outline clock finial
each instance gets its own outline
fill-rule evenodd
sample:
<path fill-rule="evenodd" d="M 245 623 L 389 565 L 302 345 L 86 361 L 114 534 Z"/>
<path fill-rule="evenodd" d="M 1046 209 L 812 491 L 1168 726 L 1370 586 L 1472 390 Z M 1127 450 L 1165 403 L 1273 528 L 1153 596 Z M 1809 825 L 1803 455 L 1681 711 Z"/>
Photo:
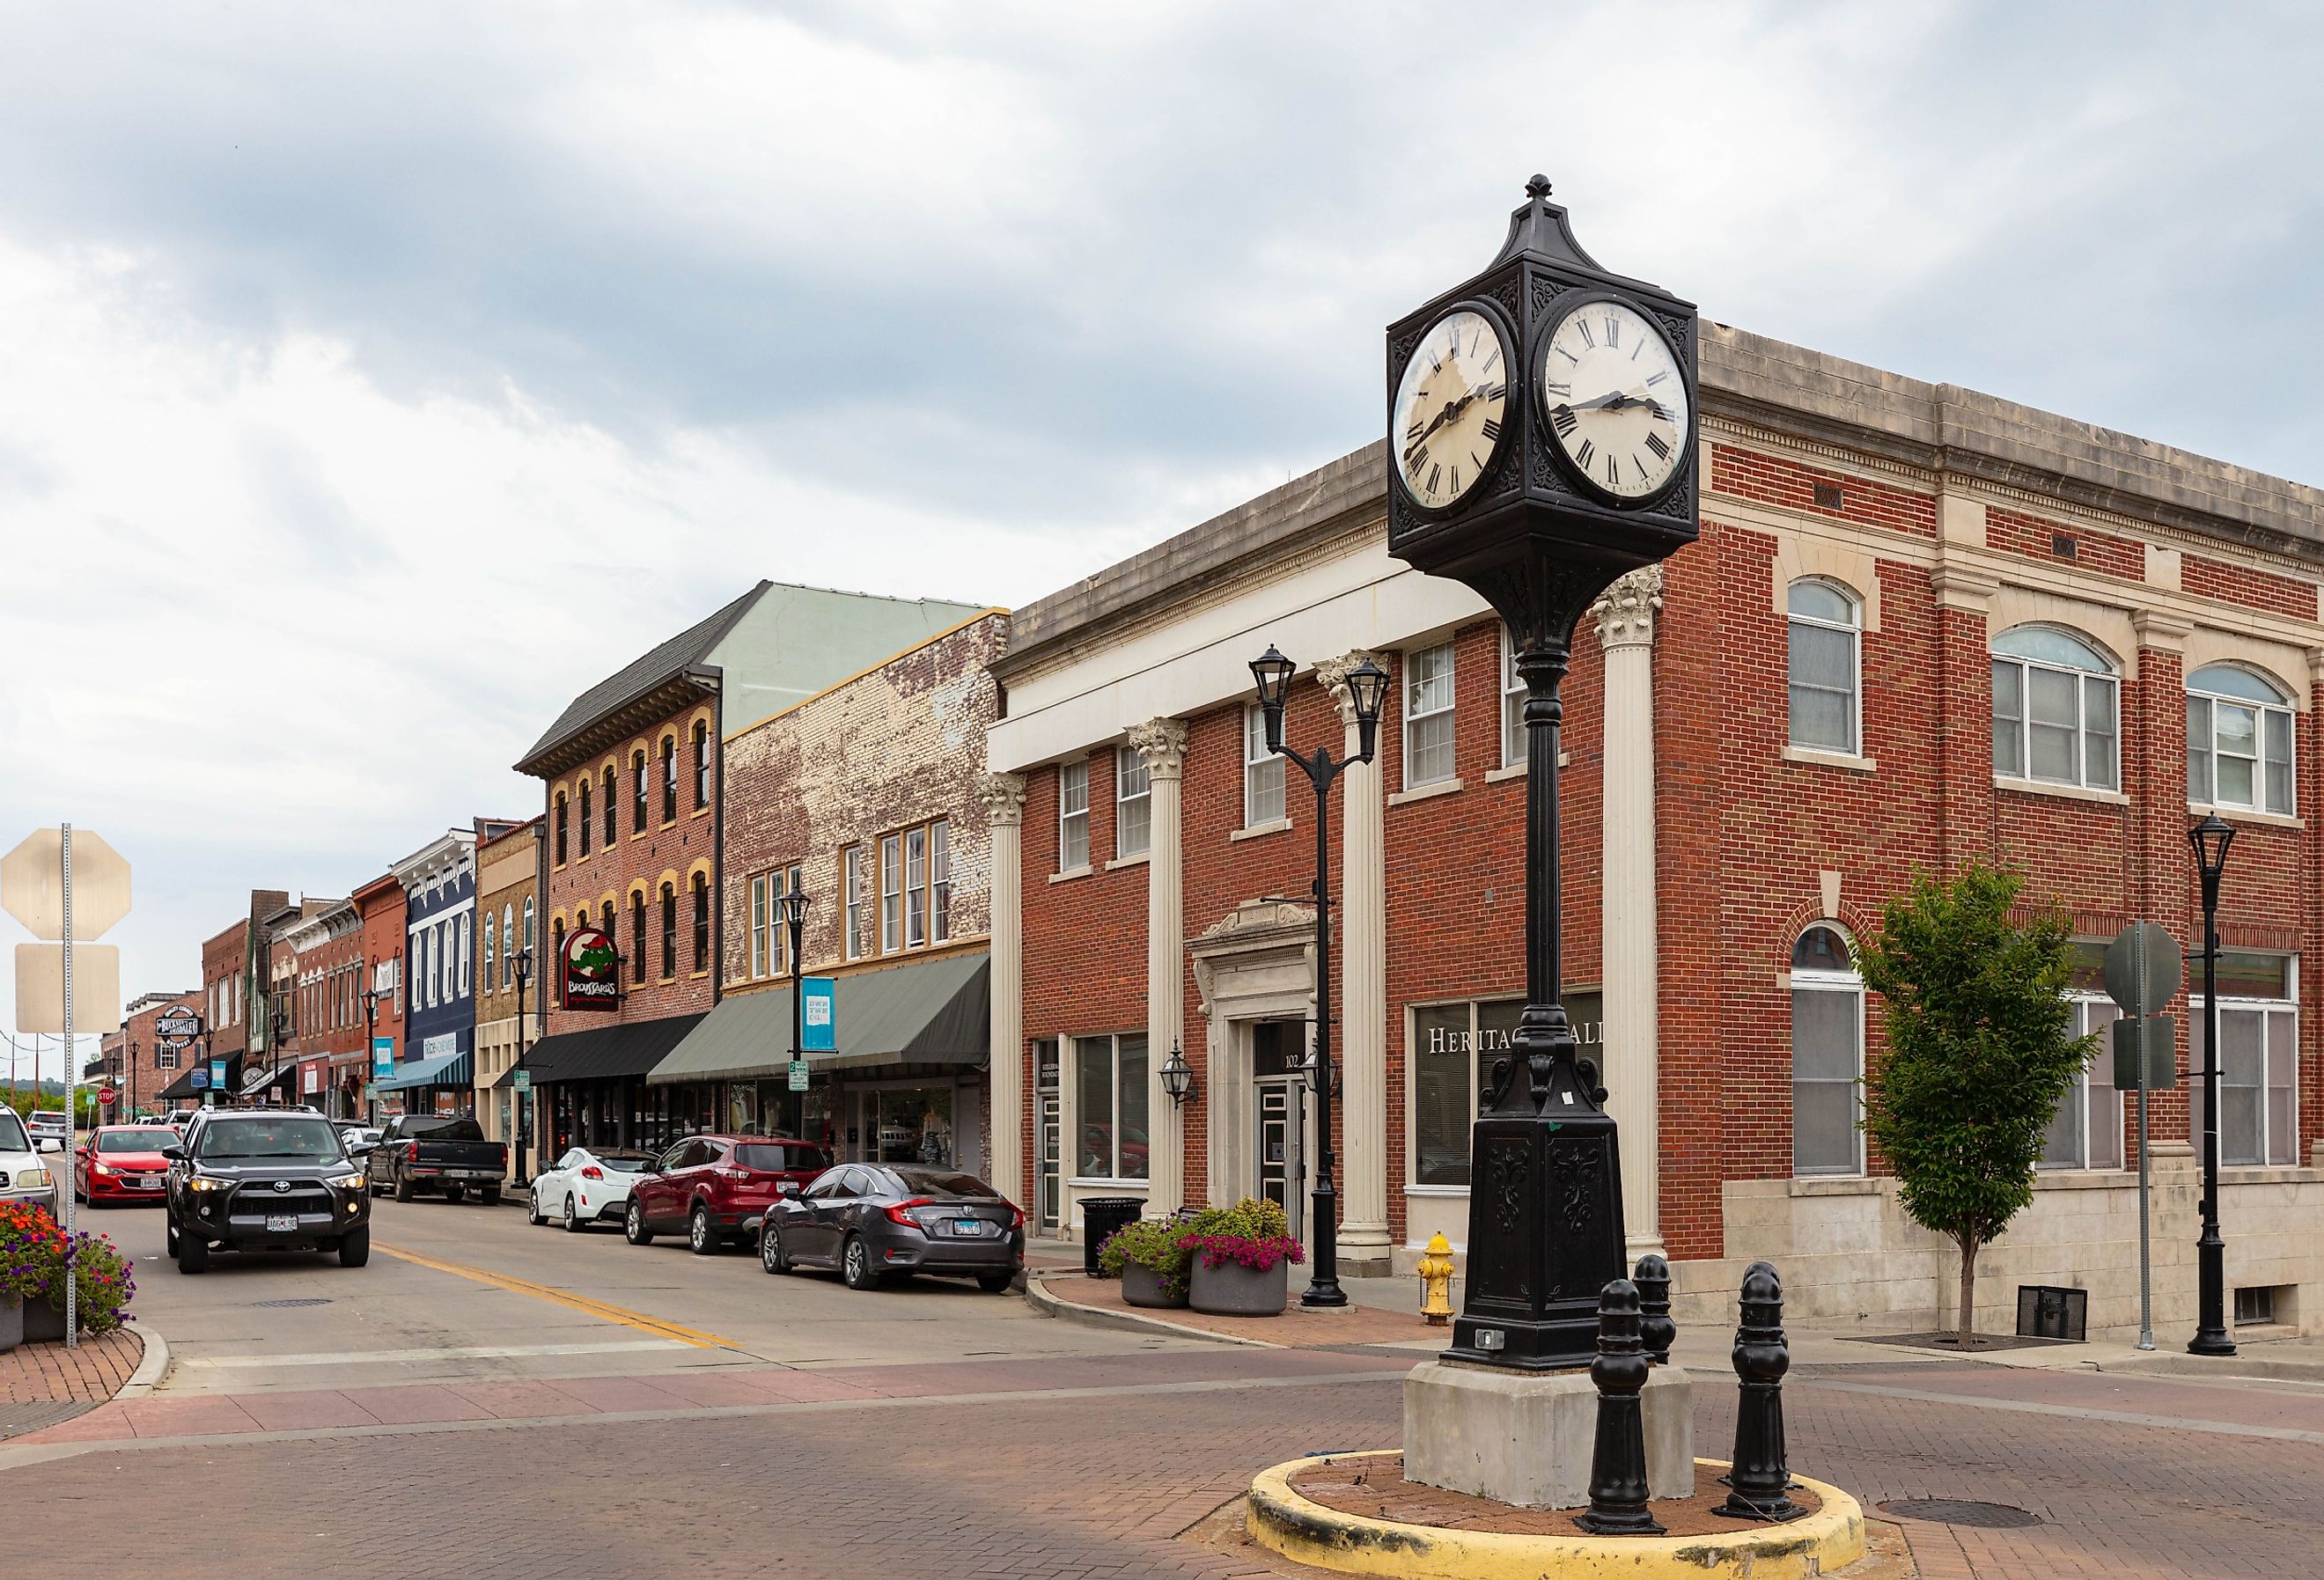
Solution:
<path fill-rule="evenodd" d="M 1529 196 L 1536 200 L 1546 199 L 1552 194 L 1552 185 L 1545 174 L 1536 173 L 1527 181 L 1526 189 Z"/>

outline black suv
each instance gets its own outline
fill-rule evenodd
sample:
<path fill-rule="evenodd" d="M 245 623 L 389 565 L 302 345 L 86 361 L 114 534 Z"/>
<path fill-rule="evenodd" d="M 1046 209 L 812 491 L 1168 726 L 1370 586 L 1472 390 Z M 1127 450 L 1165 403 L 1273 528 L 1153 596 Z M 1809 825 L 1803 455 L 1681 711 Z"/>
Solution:
<path fill-rule="evenodd" d="M 349 1159 L 331 1122 L 309 1111 L 220 1108 L 198 1111 L 180 1144 L 163 1150 L 170 1162 L 166 1202 L 165 1245 L 182 1273 L 205 1271 L 211 1250 L 336 1250 L 342 1267 L 362 1267 L 369 1259 L 370 1198 L 361 1164 Z"/>

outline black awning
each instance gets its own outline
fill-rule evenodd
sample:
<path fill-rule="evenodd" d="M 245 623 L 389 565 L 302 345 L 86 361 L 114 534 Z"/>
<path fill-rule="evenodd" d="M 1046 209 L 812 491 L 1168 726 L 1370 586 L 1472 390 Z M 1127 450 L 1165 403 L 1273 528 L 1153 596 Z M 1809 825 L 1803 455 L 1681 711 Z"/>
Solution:
<path fill-rule="evenodd" d="M 197 1089 L 192 1084 L 194 1070 L 188 1069 L 161 1090 L 156 1096 L 155 1101 L 170 1101 L 202 1095 L 207 1087 Z"/>
<path fill-rule="evenodd" d="M 516 1067 L 528 1072 L 537 1085 L 589 1079 L 638 1076 L 650 1073 L 705 1018 L 701 1012 L 646 1021 L 618 1024 L 554 1035 L 530 1046 Z"/>

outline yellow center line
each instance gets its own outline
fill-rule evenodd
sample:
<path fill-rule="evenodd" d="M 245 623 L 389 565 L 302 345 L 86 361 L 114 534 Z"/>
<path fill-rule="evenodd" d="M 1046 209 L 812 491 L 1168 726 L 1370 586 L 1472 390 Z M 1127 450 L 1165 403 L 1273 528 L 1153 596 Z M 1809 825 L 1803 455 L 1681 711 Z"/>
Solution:
<path fill-rule="evenodd" d="M 517 1293 L 528 1295 L 592 1316 L 698 1348 L 739 1348 L 733 1341 L 637 1313 L 565 1290 L 485 1270 L 444 1261 L 376 1242 L 374 1248 L 400 1260 Z"/>

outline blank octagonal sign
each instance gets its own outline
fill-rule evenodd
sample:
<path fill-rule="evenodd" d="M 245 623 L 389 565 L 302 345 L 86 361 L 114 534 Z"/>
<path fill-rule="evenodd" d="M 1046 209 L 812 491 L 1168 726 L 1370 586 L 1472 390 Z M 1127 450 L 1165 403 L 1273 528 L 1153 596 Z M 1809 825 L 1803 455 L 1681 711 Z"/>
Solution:
<path fill-rule="evenodd" d="M 0 860 L 0 904 L 40 939 L 57 941 L 63 938 L 62 830 L 52 827 L 37 830 Z M 131 908 L 131 870 L 128 863 L 101 837 L 85 829 L 73 831 L 73 930 L 76 942 L 98 938 L 122 919 Z"/>

